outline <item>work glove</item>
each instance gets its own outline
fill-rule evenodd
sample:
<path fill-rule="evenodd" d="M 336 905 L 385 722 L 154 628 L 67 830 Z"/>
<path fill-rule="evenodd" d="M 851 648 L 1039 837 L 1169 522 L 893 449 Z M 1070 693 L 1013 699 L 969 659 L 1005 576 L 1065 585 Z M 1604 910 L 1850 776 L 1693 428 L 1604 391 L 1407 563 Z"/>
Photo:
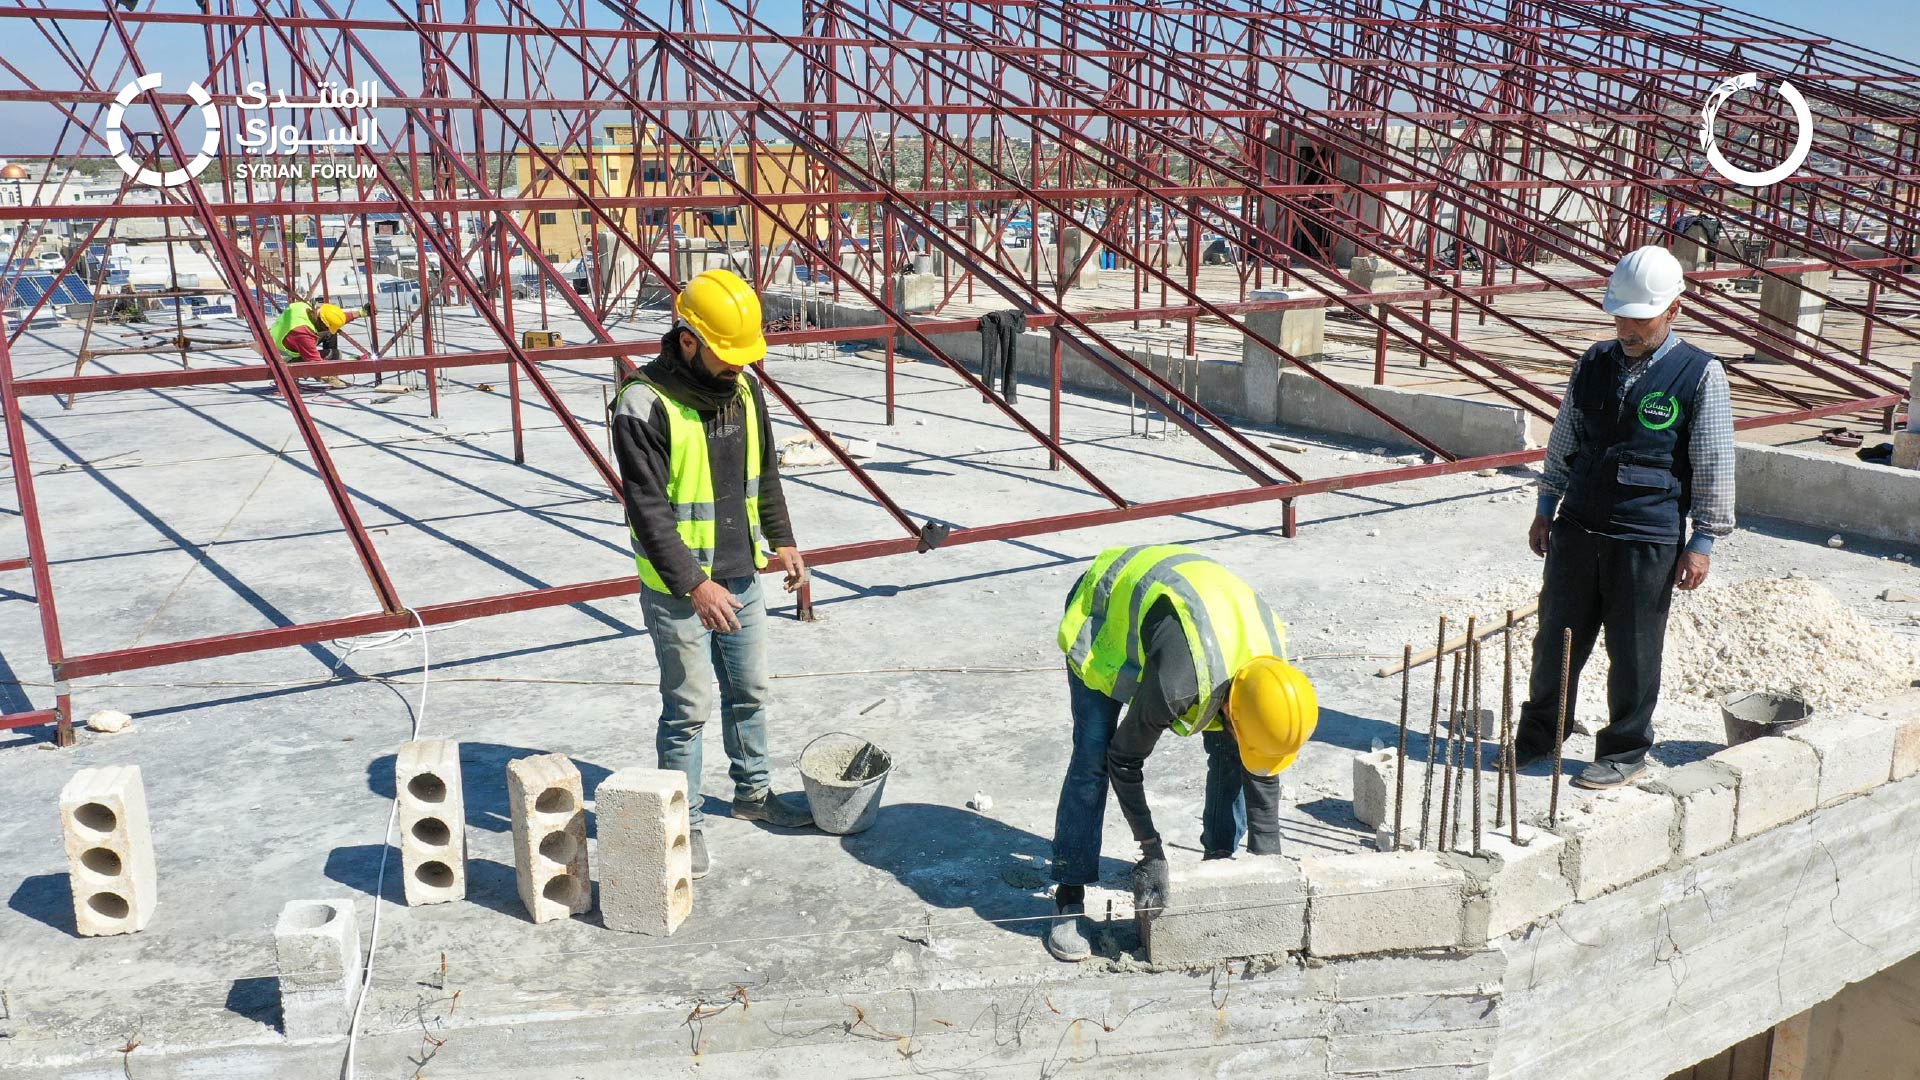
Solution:
<path fill-rule="evenodd" d="M 372 313 L 372 308 L 370 303 L 361 306 L 356 313 L 361 317 L 370 317 Z"/>
<path fill-rule="evenodd" d="M 1143 856 L 1135 865 L 1130 876 L 1136 911 L 1157 911 L 1166 906 L 1169 890 L 1169 868 L 1161 841 L 1157 838 L 1142 843 Z"/>

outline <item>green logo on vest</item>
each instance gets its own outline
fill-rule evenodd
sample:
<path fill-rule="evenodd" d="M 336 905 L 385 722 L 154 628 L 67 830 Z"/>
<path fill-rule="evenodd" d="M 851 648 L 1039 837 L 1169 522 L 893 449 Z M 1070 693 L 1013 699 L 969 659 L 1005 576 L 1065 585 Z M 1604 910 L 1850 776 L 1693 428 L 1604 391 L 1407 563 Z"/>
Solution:
<path fill-rule="evenodd" d="M 1674 395 L 1654 390 L 1639 401 L 1638 412 L 1639 421 L 1646 428 L 1653 431 L 1662 431 L 1672 426 L 1680 419 L 1682 410 L 1678 400 Z"/>

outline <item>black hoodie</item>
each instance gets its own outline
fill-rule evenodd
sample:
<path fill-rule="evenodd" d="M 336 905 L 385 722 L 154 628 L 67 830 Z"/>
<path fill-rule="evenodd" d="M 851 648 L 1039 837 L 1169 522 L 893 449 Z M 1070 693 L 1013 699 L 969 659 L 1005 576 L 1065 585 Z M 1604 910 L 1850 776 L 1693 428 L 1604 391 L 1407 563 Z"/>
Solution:
<path fill-rule="evenodd" d="M 745 507 L 746 450 L 744 411 L 737 402 L 737 384 L 684 360 L 674 348 L 640 370 L 638 381 L 657 387 L 673 400 L 696 410 L 704 424 L 715 491 L 716 543 L 711 578 L 747 577 L 757 572 Z M 678 534 L 667 492 L 670 441 L 667 415 L 656 394 L 638 383 L 628 385 L 612 417 L 614 452 L 622 477 L 625 508 L 641 548 L 673 595 L 684 597 L 708 577 Z M 759 419 L 762 466 L 760 482 L 760 519 L 767 546 L 775 548 L 795 545 L 780 482 L 770 419 L 761 387 L 743 369 L 740 378 L 748 378 Z"/>

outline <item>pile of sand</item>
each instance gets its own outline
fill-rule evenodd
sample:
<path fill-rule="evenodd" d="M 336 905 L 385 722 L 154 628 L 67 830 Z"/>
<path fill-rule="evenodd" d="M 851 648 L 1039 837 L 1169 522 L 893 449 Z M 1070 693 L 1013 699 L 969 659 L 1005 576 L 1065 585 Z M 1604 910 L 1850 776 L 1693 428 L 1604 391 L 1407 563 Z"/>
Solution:
<path fill-rule="evenodd" d="M 1790 577 L 1707 583 L 1695 592 L 1676 592 L 1666 639 L 1659 717 L 1700 727 L 1699 735 L 1720 729 L 1718 697 L 1737 691 L 1770 691 L 1795 694 L 1808 701 L 1818 713 L 1830 715 L 1882 699 L 1920 680 L 1920 638 L 1902 637 L 1870 622 L 1816 582 Z M 1460 619 L 1470 612 L 1500 622 L 1507 608 L 1523 606 L 1538 593 L 1538 581 L 1521 581 L 1489 591 L 1449 612 L 1451 618 Z M 1603 644 L 1598 642 L 1581 678 L 1577 717 L 1604 723 L 1607 664 Z M 1515 643 L 1515 695 L 1524 697 L 1537 622 L 1531 618 L 1518 626 Z M 1496 679 L 1503 645 L 1497 636 L 1487 639 L 1486 669 Z M 1661 723 L 1663 735 L 1680 733 Z"/>

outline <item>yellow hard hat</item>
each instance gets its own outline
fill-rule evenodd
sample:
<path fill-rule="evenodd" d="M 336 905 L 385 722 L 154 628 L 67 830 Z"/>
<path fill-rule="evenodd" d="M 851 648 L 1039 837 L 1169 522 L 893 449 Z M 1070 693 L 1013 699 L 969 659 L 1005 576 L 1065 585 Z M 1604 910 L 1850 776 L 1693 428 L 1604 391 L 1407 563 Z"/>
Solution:
<path fill-rule="evenodd" d="M 748 284 L 735 273 L 722 269 L 710 269 L 697 276 L 687 284 L 675 301 L 675 314 L 725 363 L 739 367 L 750 365 L 764 358 L 768 349 L 762 331 L 762 307 L 758 296 Z"/>
<path fill-rule="evenodd" d="M 1308 677 L 1288 662 L 1275 656 L 1258 656 L 1249 661 L 1233 678 L 1226 708 L 1244 767 L 1254 775 L 1273 776 L 1291 766 L 1317 726 L 1317 695 Z"/>
<path fill-rule="evenodd" d="M 317 310 L 319 319 L 321 323 L 329 333 L 336 333 L 347 323 L 348 319 L 345 311 L 337 305 L 329 303 L 322 303 Z"/>

